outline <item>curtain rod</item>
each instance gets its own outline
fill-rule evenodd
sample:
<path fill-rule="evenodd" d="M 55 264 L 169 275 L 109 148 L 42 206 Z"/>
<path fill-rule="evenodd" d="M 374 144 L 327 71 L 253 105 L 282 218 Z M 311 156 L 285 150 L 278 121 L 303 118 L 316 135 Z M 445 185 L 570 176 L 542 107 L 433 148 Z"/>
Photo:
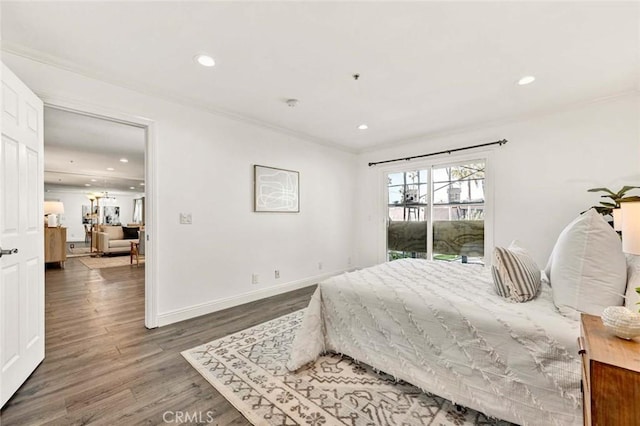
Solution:
<path fill-rule="evenodd" d="M 395 159 L 376 162 L 368 162 L 369 167 L 380 164 L 395 162 L 400 161 L 409 161 L 414 159 L 438 155 L 443 154 L 450 154 L 454 152 L 477 148 L 493 145 L 501 145 L 506 144 L 509 140 L 503 139 L 501 140 L 487 143 L 464 147 L 446 150 L 438 152 L 408 157 Z"/>

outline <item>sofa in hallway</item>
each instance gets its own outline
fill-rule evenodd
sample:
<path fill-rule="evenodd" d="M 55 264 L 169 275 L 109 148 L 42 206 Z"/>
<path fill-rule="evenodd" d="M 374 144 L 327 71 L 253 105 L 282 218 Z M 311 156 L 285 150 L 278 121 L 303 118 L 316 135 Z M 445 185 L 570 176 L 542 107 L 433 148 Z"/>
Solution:
<path fill-rule="evenodd" d="M 98 252 L 103 254 L 124 253 L 130 253 L 131 247 L 131 242 L 139 242 L 139 236 L 140 226 L 128 227 L 108 225 L 99 225 L 95 234 L 96 247 Z"/>

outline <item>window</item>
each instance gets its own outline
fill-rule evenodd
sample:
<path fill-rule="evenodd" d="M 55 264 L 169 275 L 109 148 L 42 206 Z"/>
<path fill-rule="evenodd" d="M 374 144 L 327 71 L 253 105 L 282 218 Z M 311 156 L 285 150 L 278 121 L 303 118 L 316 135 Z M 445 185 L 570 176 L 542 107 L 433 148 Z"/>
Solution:
<path fill-rule="evenodd" d="M 485 159 L 442 165 L 436 165 L 410 170 L 387 173 L 388 214 L 387 233 L 387 259 L 391 260 L 406 257 L 451 261 L 482 263 L 484 254 L 485 190 Z"/>
<path fill-rule="evenodd" d="M 133 213 L 133 223 L 140 224 L 144 224 L 144 197 L 141 198 L 132 200 L 134 204 Z"/>

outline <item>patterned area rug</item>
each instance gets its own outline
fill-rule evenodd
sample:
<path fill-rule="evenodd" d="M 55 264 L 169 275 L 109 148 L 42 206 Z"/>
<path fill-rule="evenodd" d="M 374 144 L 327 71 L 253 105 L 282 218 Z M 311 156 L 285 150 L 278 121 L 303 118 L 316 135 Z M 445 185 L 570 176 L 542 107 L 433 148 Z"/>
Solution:
<path fill-rule="evenodd" d="M 128 253 L 127 255 L 117 256 L 89 257 L 81 257 L 77 259 L 90 269 L 99 269 L 115 267 L 126 266 L 136 267 L 136 262 L 134 258 L 133 265 L 130 262 L 130 257 Z M 144 259 L 140 258 L 140 263 L 141 267 L 144 263 Z"/>
<path fill-rule="evenodd" d="M 449 401 L 423 391 L 413 386 L 345 357 L 333 354 L 323 356 L 295 373 L 289 372 L 285 367 L 291 344 L 305 312 L 301 310 L 183 352 L 185 359 L 254 425 L 309 425 L 314 426 L 345 425 L 432 425 L 436 426 L 489 425 L 511 425 L 510 423 L 491 419 L 473 410 L 452 405 Z"/>

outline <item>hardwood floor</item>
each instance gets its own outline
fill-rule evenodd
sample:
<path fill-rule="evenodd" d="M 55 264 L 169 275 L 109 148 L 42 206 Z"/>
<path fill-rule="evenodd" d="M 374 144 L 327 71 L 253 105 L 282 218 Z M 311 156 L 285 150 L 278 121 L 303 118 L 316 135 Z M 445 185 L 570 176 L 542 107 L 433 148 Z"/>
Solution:
<path fill-rule="evenodd" d="M 97 424 L 120 425 L 147 424 L 175 424 L 176 416 L 168 412 L 202 413 L 203 423 L 222 425 L 248 425 L 247 420 L 179 355 L 182 351 L 288 313 L 306 306 L 315 287 L 310 287 L 149 331 L 144 326 L 144 267 L 129 266 L 91 271 L 76 259 L 68 259 L 65 269 L 48 269 L 46 273 L 46 359 L 5 406 L 0 415 L 0 425 L 74 425 Z"/>

